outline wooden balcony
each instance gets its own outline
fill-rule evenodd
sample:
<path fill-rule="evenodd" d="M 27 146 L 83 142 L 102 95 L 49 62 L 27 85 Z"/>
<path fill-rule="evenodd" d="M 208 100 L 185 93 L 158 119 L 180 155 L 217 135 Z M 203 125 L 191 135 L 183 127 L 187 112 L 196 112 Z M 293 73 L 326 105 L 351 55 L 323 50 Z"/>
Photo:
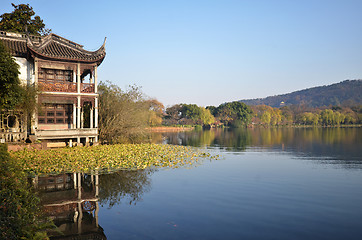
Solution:
<path fill-rule="evenodd" d="M 38 85 L 40 90 L 44 92 L 62 92 L 73 93 L 77 93 L 77 83 L 73 82 L 61 81 L 54 81 L 56 80 L 51 81 L 47 80 L 45 81 L 39 80 Z M 80 90 L 81 93 L 95 93 L 95 88 L 94 83 L 81 83 Z"/>
<path fill-rule="evenodd" d="M 95 93 L 95 87 L 93 83 L 81 83 L 81 93 Z"/>
<path fill-rule="evenodd" d="M 38 84 L 40 90 L 44 92 L 67 92 L 76 93 L 77 91 L 77 83 L 61 81 L 52 81 L 46 80 L 48 81 L 39 81 Z"/>

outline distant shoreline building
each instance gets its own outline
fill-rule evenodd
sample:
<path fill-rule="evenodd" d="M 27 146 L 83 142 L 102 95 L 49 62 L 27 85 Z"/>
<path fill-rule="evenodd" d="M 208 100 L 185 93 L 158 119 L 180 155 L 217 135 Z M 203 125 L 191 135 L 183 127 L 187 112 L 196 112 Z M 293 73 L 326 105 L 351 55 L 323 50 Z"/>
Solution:
<path fill-rule="evenodd" d="M 37 100 L 41 105 L 32 118 L 27 120 L 22 113 L 16 111 L 10 112 L 3 112 L 0 116 L 0 140 L 7 142 L 21 142 L 28 138 L 33 141 L 40 140 L 55 142 L 68 142 L 71 146 L 73 142 L 86 144 L 98 142 L 98 88 L 97 69 L 104 59 L 106 54 L 105 49 L 105 41 L 97 51 L 86 51 L 82 45 L 76 43 L 52 33 L 45 36 L 30 35 L 0 31 L 0 39 L 9 50 L 20 68 L 19 78 L 22 84 L 35 85 L 40 91 Z"/>

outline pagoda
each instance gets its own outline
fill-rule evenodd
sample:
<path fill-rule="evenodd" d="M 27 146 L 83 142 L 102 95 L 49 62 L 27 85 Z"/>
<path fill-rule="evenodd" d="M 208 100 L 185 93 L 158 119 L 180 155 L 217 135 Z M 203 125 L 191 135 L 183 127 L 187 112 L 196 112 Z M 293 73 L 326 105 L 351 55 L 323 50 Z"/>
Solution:
<path fill-rule="evenodd" d="M 39 91 L 37 98 L 40 107 L 29 120 L 31 124 L 26 124 L 20 113 L 8 114 L 2 114 L 0 118 L 0 139 L 4 139 L 8 142 L 28 139 L 41 141 L 73 145 L 77 143 L 89 144 L 98 142 L 98 88 L 97 69 L 104 59 L 106 54 L 105 49 L 105 39 L 103 44 L 97 51 L 87 51 L 81 45 L 53 33 L 45 36 L 39 36 L 0 31 L 0 39 L 10 52 L 20 67 L 19 78 L 23 84 L 35 85 Z"/>

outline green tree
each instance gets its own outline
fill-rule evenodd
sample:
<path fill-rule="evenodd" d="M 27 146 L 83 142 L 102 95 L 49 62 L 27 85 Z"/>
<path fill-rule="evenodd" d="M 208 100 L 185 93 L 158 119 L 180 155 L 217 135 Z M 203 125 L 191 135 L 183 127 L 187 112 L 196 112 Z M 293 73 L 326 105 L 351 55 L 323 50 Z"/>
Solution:
<path fill-rule="evenodd" d="M 263 124 L 268 125 L 270 124 L 271 120 L 271 115 L 269 111 L 265 111 L 261 116 L 260 119 Z"/>
<path fill-rule="evenodd" d="M 307 117 L 305 113 L 301 113 L 297 115 L 297 123 L 305 125 L 306 123 L 307 125 Z"/>
<path fill-rule="evenodd" d="M 315 126 L 318 125 L 318 124 L 320 120 L 320 115 L 318 113 L 314 113 L 312 117 L 312 121 L 311 119 L 313 125 Z"/>
<path fill-rule="evenodd" d="M 225 107 L 220 107 L 219 105 L 217 112 L 217 118 L 226 126 L 230 126 L 233 121 L 234 120 L 233 115 L 232 109 Z"/>
<path fill-rule="evenodd" d="M 211 113 L 209 109 L 206 109 L 202 107 L 200 107 L 201 111 L 200 119 L 203 125 L 210 125 L 215 122 L 215 118 L 214 117 Z"/>
<path fill-rule="evenodd" d="M 181 111 L 182 107 L 181 104 L 176 104 L 172 106 L 167 108 L 166 111 L 166 115 L 164 118 L 164 124 L 167 125 L 174 125 L 178 124 L 181 117 Z"/>
<path fill-rule="evenodd" d="M 345 118 L 345 115 L 341 113 L 336 111 L 335 113 L 334 111 L 333 122 L 335 125 L 339 125 L 344 122 Z"/>
<path fill-rule="evenodd" d="M 334 124 L 333 117 L 334 119 L 334 115 L 333 110 L 329 109 L 326 109 L 321 112 L 321 123 L 326 126 L 328 125 L 332 125 Z"/>
<path fill-rule="evenodd" d="M 272 108 L 271 123 L 271 125 L 275 126 L 276 125 L 280 124 L 282 119 L 282 117 L 281 110 L 280 110 L 277 108 Z"/>
<path fill-rule="evenodd" d="M 193 120 L 193 121 L 195 125 L 200 118 L 202 113 L 202 112 L 201 108 L 195 104 L 180 104 L 182 105 L 181 112 L 181 117 L 184 118 Z"/>
<path fill-rule="evenodd" d="M 207 106 L 206 109 L 208 109 L 213 116 L 216 116 L 217 114 L 217 107 L 213 106 Z"/>
<path fill-rule="evenodd" d="M 21 92 L 20 81 L 18 77 L 19 71 L 19 67 L 5 47 L 0 40 L 0 109 L 12 109 L 19 103 L 21 96 Z"/>
<path fill-rule="evenodd" d="M 233 126 L 240 125 L 246 126 L 251 123 L 252 113 L 251 109 L 246 105 L 241 102 L 236 101 L 227 103 L 219 105 L 218 110 L 217 109 L 219 119 L 226 125 Z M 234 124 L 232 123 L 237 120 L 238 124 Z"/>
<path fill-rule="evenodd" d="M 292 110 L 287 106 L 283 106 L 285 107 L 280 108 L 282 116 L 282 124 L 287 125 L 292 125 L 294 120 L 294 114 Z"/>
<path fill-rule="evenodd" d="M 0 16 L 1 19 L 0 24 L 0 30 L 24 33 L 29 32 L 27 33 L 38 35 L 44 35 L 50 33 L 52 30 L 45 28 L 45 24 L 44 24 L 42 19 L 38 16 L 34 16 L 35 14 L 34 9 L 28 5 L 30 4 L 22 4 L 16 5 L 12 3 L 14 10 L 10 13 L 5 13 Z"/>

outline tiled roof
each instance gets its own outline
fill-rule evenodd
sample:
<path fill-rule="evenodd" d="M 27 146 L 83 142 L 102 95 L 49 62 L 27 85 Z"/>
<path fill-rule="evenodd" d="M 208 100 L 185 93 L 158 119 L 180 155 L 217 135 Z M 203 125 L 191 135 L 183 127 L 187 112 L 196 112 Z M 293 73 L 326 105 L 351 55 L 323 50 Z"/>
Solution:
<path fill-rule="evenodd" d="M 26 41 L 20 41 L 7 39 L 7 40 L 0 38 L 5 46 L 10 52 L 13 56 L 20 57 L 26 57 L 27 55 L 27 48 Z"/>
<path fill-rule="evenodd" d="M 82 46 L 66 39 L 54 34 L 50 34 L 43 39 L 41 43 L 37 44 L 33 43 L 28 44 L 29 49 L 34 52 L 34 53 L 44 57 L 60 59 L 90 62 L 95 62 L 101 60 L 105 57 L 105 49 L 103 44 L 101 48 L 94 52 L 88 51 L 83 49 Z"/>
<path fill-rule="evenodd" d="M 98 50 L 94 51 L 88 51 L 82 48 L 83 46 L 61 37 L 55 34 L 50 34 L 46 36 L 36 39 L 26 36 L 18 34 L 17 36 L 13 35 L 6 35 L 8 34 L 1 31 L 0 38 L 3 42 L 5 46 L 7 46 L 13 56 L 19 56 L 26 57 L 28 50 L 34 55 L 45 58 L 49 59 L 70 61 L 91 62 L 97 62 L 99 65 L 105 57 L 105 41 L 103 44 Z"/>

